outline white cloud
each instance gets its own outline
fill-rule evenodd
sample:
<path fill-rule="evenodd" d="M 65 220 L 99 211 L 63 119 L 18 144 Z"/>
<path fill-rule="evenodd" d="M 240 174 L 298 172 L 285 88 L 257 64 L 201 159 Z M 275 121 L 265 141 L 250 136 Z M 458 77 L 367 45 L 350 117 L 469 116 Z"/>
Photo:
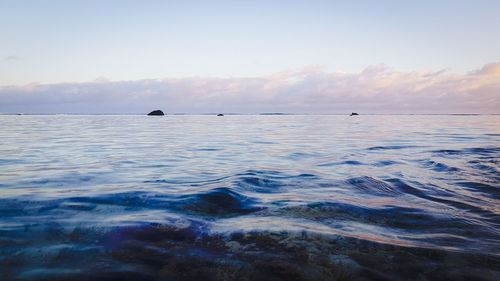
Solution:
<path fill-rule="evenodd" d="M 144 113 L 156 108 L 160 108 L 169 113 L 181 112 L 194 113 L 217 112 L 255 113 L 264 112 L 317 113 L 345 113 L 353 111 L 364 113 L 500 113 L 500 63 L 491 63 L 481 69 L 467 74 L 453 74 L 442 71 L 433 73 L 425 71 L 415 72 L 405 72 L 392 70 L 384 65 L 370 66 L 358 73 L 328 72 L 319 67 L 307 67 L 298 71 L 286 71 L 267 76 L 246 78 L 207 78 L 199 77 L 154 79 L 131 81 L 112 81 L 105 79 L 84 83 L 66 83 L 45 85 L 35 84 L 16 86 L 0 87 L 0 112 L 9 113 L 21 112 L 28 113 Z"/>

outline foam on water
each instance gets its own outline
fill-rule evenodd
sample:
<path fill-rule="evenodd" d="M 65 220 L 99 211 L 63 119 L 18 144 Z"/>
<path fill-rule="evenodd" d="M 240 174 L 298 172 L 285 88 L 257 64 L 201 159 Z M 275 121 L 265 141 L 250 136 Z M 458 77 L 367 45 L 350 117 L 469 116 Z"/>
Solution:
<path fill-rule="evenodd" d="M 144 116 L 35 116 L 0 116 L 0 271 L 6 280 L 336 280 L 500 280 L 500 116 L 295 116 L 291 115 L 229 116 L 168 116 L 161 119 Z"/>

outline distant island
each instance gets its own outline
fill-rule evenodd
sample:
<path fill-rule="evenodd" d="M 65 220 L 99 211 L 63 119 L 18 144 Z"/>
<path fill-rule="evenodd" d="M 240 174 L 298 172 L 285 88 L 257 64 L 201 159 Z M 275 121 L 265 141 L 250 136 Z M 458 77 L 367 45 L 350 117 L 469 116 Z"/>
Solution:
<path fill-rule="evenodd" d="M 159 110 L 155 110 L 147 114 L 149 116 L 164 116 L 165 114 L 164 115 L 163 111 Z"/>

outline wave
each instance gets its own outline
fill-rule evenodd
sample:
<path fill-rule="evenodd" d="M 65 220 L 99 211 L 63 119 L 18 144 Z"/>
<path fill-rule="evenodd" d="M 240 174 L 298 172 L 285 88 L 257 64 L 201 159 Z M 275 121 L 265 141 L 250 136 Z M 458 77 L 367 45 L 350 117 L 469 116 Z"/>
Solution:
<path fill-rule="evenodd" d="M 191 195 L 184 195 L 180 197 L 172 203 L 172 207 L 177 210 L 191 214 L 195 214 L 200 216 L 221 217 L 227 217 L 248 214 L 263 209 L 262 207 L 256 207 L 257 200 L 243 195 L 231 190 L 228 188 L 216 188 L 204 193 L 199 193 Z"/>

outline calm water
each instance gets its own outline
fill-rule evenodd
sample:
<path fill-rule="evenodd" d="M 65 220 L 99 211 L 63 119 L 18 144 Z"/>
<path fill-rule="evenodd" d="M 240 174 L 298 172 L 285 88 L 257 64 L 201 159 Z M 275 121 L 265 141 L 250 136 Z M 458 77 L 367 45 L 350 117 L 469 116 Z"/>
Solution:
<path fill-rule="evenodd" d="M 174 116 L 158 117 L 136 116 L 0 116 L 0 280 L 373 280 L 500 280 L 500 116 Z"/>

